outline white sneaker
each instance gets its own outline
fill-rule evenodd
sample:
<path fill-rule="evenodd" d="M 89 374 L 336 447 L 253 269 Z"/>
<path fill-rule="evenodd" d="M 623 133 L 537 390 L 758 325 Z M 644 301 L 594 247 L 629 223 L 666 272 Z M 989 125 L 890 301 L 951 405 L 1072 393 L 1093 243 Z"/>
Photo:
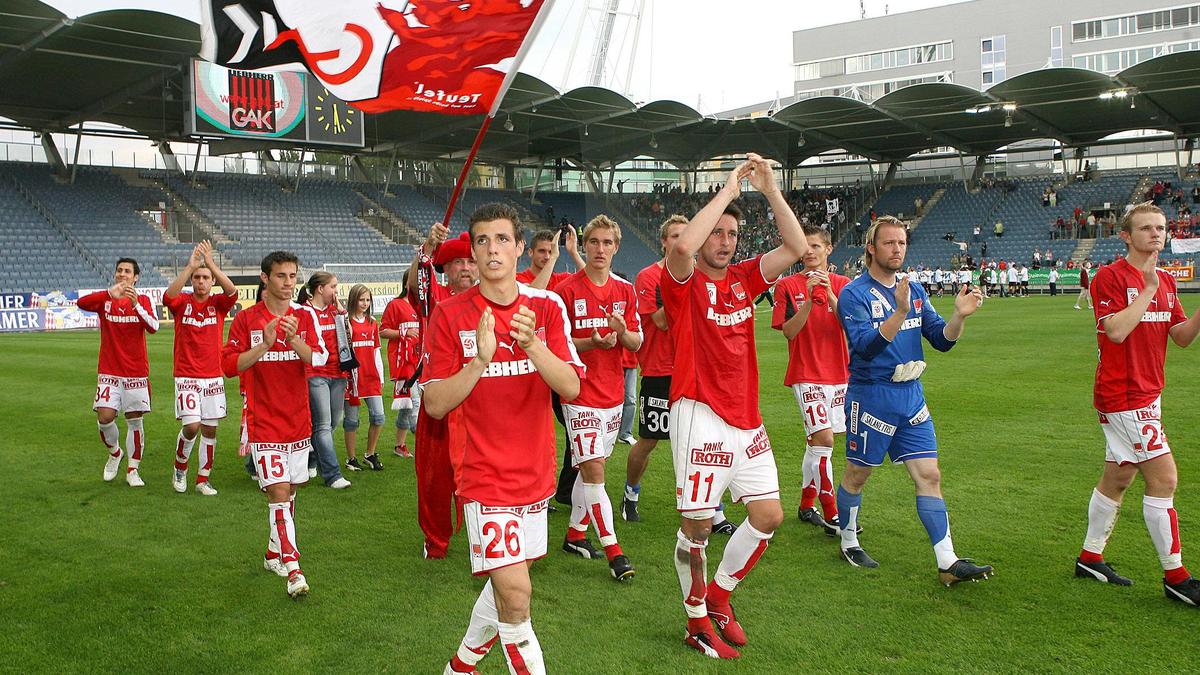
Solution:
<path fill-rule="evenodd" d="M 186 481 L 187 476 L 186 472 L 175 469 L 174 471 L 172 483 L 173 489 L 178 493 L 185 493 L 187 488 Z"/>
<path fill-rule="evenodd" d="M 272 559 L 264 557 L 263 562 L 263 566 L 265 570 L 273 573 L 280 577 L 287 577 L 288 575 L 286 568 L 279 558 Z"/>
<path fill-rule="evenodd" d="M 617 442 L 622 444 L 633 445 L 636 441 L 632 435 L 628 435 L 622 436 L 617 439 Z"/>
<path fill-rule="evenodd" d="M 343 489 L 351 486 L 351 482 L 343 477 L 340 477 L 328 486 L 333 489 Z"/>
<path fill-rule="evenodd" d="M 317 474 L 317 469 L 315 468 L 309 468 L 308 473 L 310 479 L 315 478 L 316 478 Z"/>
<path fill-rule="evenodd" d="M 293 599 L 305 596 L 309 593 L 309 587 L 303 574 L 298 572 L 289 576 L 287 583 L 287 593 Z"/>
<path fill-rule="evenodd" d="M 197 483 L 195 487 L 196 492 L 205 496 L 216 496 L 219 492 L 214 488 L 213 488 L 209 482 L 205 481 L 206 482 Z"/>
<path fill-rule="evenodd" d="M 125 478 L 127 483 L 130 487 L 144 487 L 145 483 L 140 477 L 140 476 L 135 468 L 134 470 L 128 471 Z"/>
<path fill-rule="evenodd" d="M 118 453 L 115 457 L 110 454 L 103 471 L 103 480 L 109 482 L 113 480 L 119 471 L 120 462 L 123 456 L 123 452 L 118 451 Z"/>

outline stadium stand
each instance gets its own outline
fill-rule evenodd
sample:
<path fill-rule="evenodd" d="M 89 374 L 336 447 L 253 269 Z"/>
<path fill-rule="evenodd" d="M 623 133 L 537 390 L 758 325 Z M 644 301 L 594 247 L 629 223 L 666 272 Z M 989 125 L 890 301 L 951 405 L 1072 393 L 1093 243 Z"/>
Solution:
<path fill-rule="evenodd" d="M 412 259 L 412 243 L 424 236 L 429 224 L 442 218 L 449 187 L 392 185 L 386 195 L 374 185 L 307 176 L 299 184 L 270 176 L 203 173 L 192 179 L 157 171 L 142 171 L 140 181 L 118 170 L 80 166 L 73 183 L 54 176 L 45 164 L 0 163 L 0 284 L 15 292 L 101 287 L 107 284 L 114 260 L 126 254 L 141 262 L 143 286 L 165 285 L 172 269 L 189 253 L 193 243 L 178 241 L 145 214 L 164 202 L 172 209 L 193 211 L 202 222 L 195 238 L 212 237 L 229 267 L 254 267 L 266 251 L 282 248 L 296 251 L 309 269 L 326 263 L 404 265 Z M 948 267 L 964 242 L 973 260 L 1029 262 L 1033 251 L 1053 250 L 1055 258 L 1106 262 L 1124 253 L 1124 244 L 1105 227 L 1098 239 L 1052 238 L 1053 224 L 1059 216 L 1070 223 L 1076 211 L 1121 214 L 1125 203 L 1144 200 L 1158 182 L 1166 186 L 1157 199 L 1181 236 L 1192 236 L 1194 177 L 1180 182 L 1173 168 L 1104 171 L 1063 185 L 1056 183 L 1057 205 L 1043 205 L 1041 192 L 1061 177 L 1043 176 L 998 180 L 971 192 L 960 182 L 899 184 L 887 188 L 874 203 L 859 204 L 851 188 L 836 189 L 848 217 L 862 213 L 857 225 L 865 230 L 872 212 L 912 218 L 918 197 L 926 205 L 912 232 L 907 262 L 913 266 Z M 541 192 L 534 202 L 519 191 L 468 188 L 455 215 L 453 232 L 464 231 L 470 212 L 483 203 L 500 200 L 518 208 L 531 231 L 566 220 L 580 228 L 595 213 L 608 213 L 627 226 L 617 270 L 628 276 L 657 259 L 657 224 L 668 212 L 694 212 L 708 196 L 667 191 L 623 195 L 615 199 L 577 193 Z M 740 199 L 748 221 L 743 242 L 746 255 L 774 244 L 765 201 L 752 192 Z M 819 221 L 826 188 L 817 188 L 820 200 L 800 191 L 791 195 L 793 206 Z M 830 260 L 842 267 L 862 254 L 850 227 Z M 381 209 L 396 228 L 375 229 L 366 216 Z M 1195 256 L 1166 254 L 1163 259 L 1191 263 Z M 1004 237 L 993 236 L 995 221 L 1004 222 Z M 573 269 L 564 255 L 557 266 L 562 271 Z M 978 240 L 971 234 L 975 224 L 982 229 Z"/>
<path fill-rule="evenodd" d="M 111 275 L 102 274 L 99 263 L 77 243 L 70 240 L 68 234 L 58 229 L 29 199 L 14 178 L 14 174 L 23 174 L 29 165 L 2 163 L 0 167 L 0 287 L 7 292 L 40 292 L 44 291 L 107 287 Z"/>

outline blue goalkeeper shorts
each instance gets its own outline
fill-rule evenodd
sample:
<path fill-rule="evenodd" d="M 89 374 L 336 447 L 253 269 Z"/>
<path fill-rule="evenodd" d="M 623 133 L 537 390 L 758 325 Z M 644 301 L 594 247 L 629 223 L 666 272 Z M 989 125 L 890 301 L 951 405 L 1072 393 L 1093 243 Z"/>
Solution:
<path fill-rule="evenodd" d="M 937 442 L 934 428 L 919 381 L 903 384 L 849 385 L 845 398 L 846 432 L 846 460 L 861 466 L 871 467 L 880 466 L 887 455 L 895 464 L 917 458 L 937 457 Z"/>

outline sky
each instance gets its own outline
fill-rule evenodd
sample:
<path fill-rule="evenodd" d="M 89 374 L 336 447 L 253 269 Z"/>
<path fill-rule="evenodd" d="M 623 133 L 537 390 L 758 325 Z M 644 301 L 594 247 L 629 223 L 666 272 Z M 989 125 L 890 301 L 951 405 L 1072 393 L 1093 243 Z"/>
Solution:
<path fill-rule="evenodd" d="M 613 89 L 640 103 L 661 99 L 678 100 L 707 115 L 792 94 L 791 31 L 859 19 L 859 0 L 620 0 L 620 11 L 609 47 L 610 53 L 603 86 Z M 588 83 L 588 73 L 605 0 L 556 0 L 521 69 L 564 91 Z M 76 17 L 104 9 L 139 8 L 171 13 L 199 22 L 199 0 L 45 0 L 68 16 Z M 864 0 L 868 17 L 949 4 L 952 0 Z M 640 3 L 643 7 L 639 32 L 632 15 Z"/>

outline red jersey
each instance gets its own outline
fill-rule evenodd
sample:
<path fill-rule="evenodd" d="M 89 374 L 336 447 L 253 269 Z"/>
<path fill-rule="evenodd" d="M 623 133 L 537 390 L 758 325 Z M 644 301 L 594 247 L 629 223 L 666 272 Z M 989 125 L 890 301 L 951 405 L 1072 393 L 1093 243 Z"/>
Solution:
<path fill-rule="evenodd" d="M 381 329 L 397 330 L 402 333 L 401 337 L 389 339 L 387 348 L 389 373 L 393 381 L 402 381 L 412 377 L 420 358 L 421 328 L 418 315 L 406 298 L 396 297 L 391 300 L 385 309 L 380 325 Z M 406 331 L 414 334 L 403 336 Z"/>
<path fill-rule="evenodd" d="M 305 370 L 308 378 L 320 376 L 335 379 L 348 377 L 345 371 L 341 371 L 338 355 L 338 345 L 336 329 L 336 318 L 339 312 L 335 304 L 331 304 L 319 310 L 307 303 L 302 306 L 311 309 L 320 334 L 321 340 L 329 348 L 329 359 L 321 365 L 306 365 Z"/>
<path fill-rule="evenodd" d="M 123 297 L 116 299 L 111 298 L 106 289 L 89 294 L 78 299 L 77 306 L 82 310 L 94 312 L 99 315 L 101 341 L 98 362 L 98 373 L 112 376 L 137 378 L 149 376 L 145 334 L 157 332 L 159 324 L 149 297 L 139 294 L 136 308 L 130 299 Z"/>
<path fill-rule="evenodd" d="M 382 396 L 382 387 L 383 371 L 380 350 L 379 323 L 375 321 L 367 321 L 364 317 L 364 321 L 349 320 L 348 325 L 352 347 L 359 365 L 355 377 L 357 397 Z"/>
<path fill-rule="evenodd" d="M 663 267 L 656 263 L 648 266 L 637 274 L 635 283 L 638 305 L 637 311 L 643 322 L 643 343 L 636 355 L 641 366 L 642 376 L 658 377 L 672 375 L 674 348 L 669 334 L 658 327 L 649 316 L 658 310 L 661 304 L 660 285 Z"/>
<path fill-rule="evenodd" d="M 278 331 L 276 341 L 257 363 L 239 374 L 237 368 L 238 355 L 262 343 L 264 326 L 275 318 L 262 301 L 236 314 L 230 329 L 228 339 L 222 350 L 222 368 L 226 377 L 240 377 L 240 386 L 243 396 L 243 423 L 249 444 L 292 444 L 309 439 L 312 434 L 311 417 L 308 413 L 308 386 L 305 365 L 296 352 L 283 341 L 282 330 Z M 323 365 L 329 354 L 316 326 L 315 312 L 310 306 L 291 303 L 287 315 L 296 316 L 298 323 L 297 334 L 312 348 L 314 364 Z"/>
<path fill-rule="evenodd" d="M 1144 287 L 1143 273 L 1122 259 L 1100 268 L 1094 278 L 1092 294 L 1097 322 L 1097 336 L 1099 355 L 1094 392 L 1094 406 L 1101 412 L 1118 412 L 1143 408 L 1159 397 L 1164 386 L 1164 371 L 1167 341 L 1170 328 L 1188 319 L 1177 294 L 1175 278 L 1163 270 L 1158 269 L 1159 288 L 1137 327 L 1118 345 L 1103 333 L 1102 321 L 1127 307 Z"/>
<path fill-rule="evenodd" d="M 422 381 L 426 384 L 451 377 L 476 357 L 476 329 L 484 308 L 491 307 L 495 320 L 494 333 L 499 344 L 490 364 L 462 404 L 454 411 L 456 423 L 450 425 L 450 450 L 458 496 L 492 506 L 518 506 L 536 503 L 554 493 L 556 482 L 556 449 L 554 423 L 551 408 L 551 391 L 519 345 L 509 334 L 511 319 L 522 304 L 536 313 L 536 334 L 558 358 L 575 366 L 582 375 L 584 367 L 569 338 L 567 312 L 561 300 L 553 293 L 520 285 L 518 299 L 506 307 L 487 300 L 476 287 L 442 302 L 431 318 L 425 348 Z"/>
<path fill-rule="evenodd" d="M 548 285 L 546 290 L 555 291 L 560 283 L 572 276 L 572 273 L 564 272 L 552 272 Z M 518 282 L 526 284 L 532 284 L 536 277 L 531 267 L 527 269 L 517 273 L 516 278 Z"/>
<path fill-rule="evenodd" d="M 1085 289 L 1089 287 L 1089 280 L 1088 269 L 1081 267 L 1080 270 L 1080 282 L 1081 288 Z"/>
<path fill-rule="evenodd" d="M 638 367 L 637 357 L 636 353 L 622 347 L 622 357 L 621 361 L 623 369 L 634 369 Z"/>
<path fill-rule="evenodd" d="M 595 330 L 602 338 L 611 334 L 606 314 L 623 313 L 627 331 L 641 333 L 641 324 L 637 309 L 637 301 L 633 287 L 629 282 L 611 274 L 604 286 L 596 286 L 582 269 L 560 284 L 555 291 L 562 299 L 571 320 L 571 337 L 581 339 L 590 338 Z M 612 349 L 593 349 L 582 352 L 580 356 L 587 369 L 587 378 L 582 381 L 579 396 L 567 404 L 602 409 L 622 405 L 624 398 L 624 375 L 623 354 L 626 350 L 619 343 Z"/>
<path fill-rule="evenodd" d="M 823 286 L 815 286 L 810 294 L 807 284 L 808 276 L 803 272 L 780 279 L 775 288 L 774 295 L 775 301 L 771 327 L 781 331 L 784 323 L 793 316 L 803 304 L 812 303 L 805 325 L 795 337 L 788 341 L 789 356 L 784 385 L 790 386 L 801 383 L 838 385 L 848 383 L 848 352 L 845 334 L 833 306 L 829 301 L 829 291 Z M 850 282 L 850 278 L 831 272 L 829 277 L 835 299 L 839 297 L 843 288 Z"/>
<path fill-rule="evenodd" d="M 754 300 L 770 286 L 760 269 L 761 255 L 727 267 L 724 279 L 712 279 L 697 268 L 686 280 L 675 280 L 665 265 L 661 274 L 661 292 L 670 323 L 675 357 L 670 394 L 671 403 L 683 397 L 705 403 L 728 425 L 745 430 L 754 430 L 763 424 L 759 407 L 758 372 L 754 332 Z"/>
<path fill-rule="evenodd" d="M 225 318 L 238 299 L 237 291 L 231 294 L 211 294 L 203 301 L 197 301 L 191 292 L 182 292 L 173 297 L 164 295 L 163 304 L 170 310 L 175 321 L 174 340 L 174 376 L 184 378 L 218 378 L 222 376 L 220 360 Z"/>

